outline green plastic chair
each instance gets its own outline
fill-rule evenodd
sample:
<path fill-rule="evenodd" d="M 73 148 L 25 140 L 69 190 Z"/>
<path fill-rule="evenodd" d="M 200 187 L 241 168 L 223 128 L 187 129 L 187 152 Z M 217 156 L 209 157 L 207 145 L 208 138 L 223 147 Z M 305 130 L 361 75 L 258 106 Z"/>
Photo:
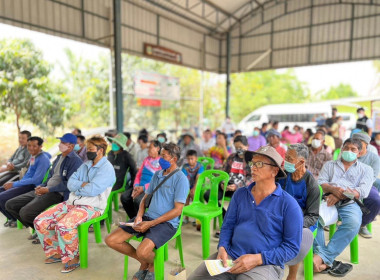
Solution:
<path fill-rule="evenodd" d="M 111 192 L 107 200 L 107 205 L 105 209 L 103 214 L 100 216 L 90 220 L 78 226 L 79 248 L 80 268 L 88 268 L 88 231 L 90 226 L 93 225 L 96 243 L 101 243 L 102 241 L 100 223 L 100 221 L 105 220 L 106 222 L 107 232 L 110 233 L 109 209 L 112 207 L 112 202 L 113 192 Z"/>
<path fill-rule="evenodd" d="M 129 169 L 128 169 L 125 175 L 123 184 L 121 188 L 117 190 L 111 192 L 112 197 L 111 199 L 113 202 L 115 211 L 119 211 L 119 194 L 124 192 L 126 187 L 128 175 Z M 112 207 L 109 208 L 109 214 L 108 214 L 110 225 L 111 223 L 112 225 L 113 219 Z"/>
<path fill-rule="evenodd" d="M 351 242 L 350 245 L 350 259 L 351 263 L 356 264 L 360 263 L 359 262 L 359 242 L 358 233 Z M 329 239 L 331 239 L 336 230 L 336 224 L 332 224 L 334 225 L 330 225 L 329 230 Z M 367 228 L 371 234 L 372 232 L 372 223 L 371 223 L 367 225 Z"/>
<path fill-rule="evenodd" d="M 218 170 L 208 170 L 200 174 L 194 196 L 194 199 L 192 204 L 184 207 L 183 215 L 191 217 L 198 219 L 201 223 L 202 241 L 202 251 L 203 259 L 208 259 L 210 252 L 210 223 L 212 219 L 218 217 L 219 219 L 219 227 L 221 227 L 223 220 L 222 214 L 222 210 L 224 199 L 224 195 L 229 178 L 229 176 L 226 172 Z M 207 179 L 211 182 L 211 186 L 210 197 L 208 204 L 205 204 L 200 201 L 201 187 Z M 223 196 L 221 202 L 221 206 L 218 205 L 218 195 L 219 183 L 224 181 L 224 189 Z"/>
<path fill-rule="evenodd" d="M 154 250 L 155 254 L 154 262 L 155 278 L 157 280 L 165 280 L 165 273 L 164 264 L 168 259 L 168 244 L 171 240 L 176 239 L 176 247 L 178 250 L 182 268 L 185 267 L 183 255 L 181 232 L 183 213 L 181 214 L 179 225 L 175 234 L 169 241 L 159 248 Z M 127 280 L 128 276 L 128 270 L 129 258 L 126 254 L 124 262 L 124 274 L 123 279 Z M 142 241 L 143 237 L 138 238 L 133 237 L 129 240 L 136 240 L 140 242 Z"/>
<path fill-rule="evenodd" d="M 204 170 L 207 170 L 208 166 L 210 170 L 214 168 L 215 160 L 209 157 L 198 157 L 198 162 L 201 163 L 204 168 Z"/>
<path fill-rule="evenodd" d="M 45 183 L 47 180 L 50 170 L 52 165 L 50 165 L 47 171 L 44 176 L 43 181 L 42 179 L 42 183 Z M 23 229 L 24 225 L 18 220 L 17 221 L 17 229 Z M 32 232 L 33 235 L 34 231 L 33 233 L 34 229 Z M 49 209 L 48 207 L 46 210 Z"/>
<path fill-rule="evenodd" d="M 303 261 L 304 265 L 304 279 L 307 280 L 313 280 L 313 243 L 308 253 L 305 257 Z M 322 200 L 323 190 L 321 186 L 319 186 L 320 192 L 320 200 Z M 317 227 L 313 232 L 313 236 L 315 240 L 317 232 Z"/>
<path fill-rule="evenodd" d="M 341 151 L 341 148 L 338 148 L 337 150 L 336 148 L 333 154 L 333 160 L 337 160 Z"/>

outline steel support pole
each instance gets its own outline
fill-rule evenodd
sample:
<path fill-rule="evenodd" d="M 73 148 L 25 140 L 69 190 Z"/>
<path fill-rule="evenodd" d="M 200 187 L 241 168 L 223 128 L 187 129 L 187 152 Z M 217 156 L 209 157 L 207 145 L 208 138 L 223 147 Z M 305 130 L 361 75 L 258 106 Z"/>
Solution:
<path fill-rule="evenodd" d="M 121 64 L 121 41 L 122 43 L 121 36 L 121 0 L 113 0 L 114 22 L 114 49 L 115 65 L 114 63 L 115 71 L 115 79 L 116 111 L 116 116 L 117 114 L 116 123 L 118 132 L 123 132 L 123 116 L 124 118 L 123 109 L 122 81 Z"/>
<path fill-rule="evenodd" d="M 231 85 L 230 76 L 230 70 L 231 60 L 231 39 L 230 32 L 227 33 L 227 38 L 226 42 L 227 44 L 226 49 L 227 53 L 226 62 L 226 107 L 225 109 L 226 113 L 226 117 L 230 116 L 230 83 Z"/>

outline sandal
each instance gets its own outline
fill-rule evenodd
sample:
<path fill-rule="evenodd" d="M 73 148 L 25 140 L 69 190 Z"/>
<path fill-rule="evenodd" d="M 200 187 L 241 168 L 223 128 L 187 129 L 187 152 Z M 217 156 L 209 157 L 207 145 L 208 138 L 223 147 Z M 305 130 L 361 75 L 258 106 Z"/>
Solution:
<path fill-rule="evenodd" d="M 329 272 L 330 271 L 334 269 L 339 265 L 342 263 L 342 262 L 334 260 L 332 267 L 328 267 L 325 269 L 319 272 L 322 274 L 328 274 Z"/>
<path fill-rule="evenodd" d="M 139 270 L 134 274 L 133 278 L 136 278 L 138 280 L 144 280 L 147 274 L 148 270 Z"/>
<path fill-rule="evenodd" d="M 31 234 L 27 239 L 29 240 L 33 240 L 38 238 L 37 233 L 33 233 L 35 234 Z"/>
<path fill-rule="evenodd" d="M 32 243 L 33 244 L 41 244 L 40 240 L 37 238 L 33 240 Z"/>
<path fill-rule="evenodd" d="M 347 275 L 353 268 L 353 267 L 351 264 L 339 262 L 339 263 L 335 268 L 331 269 L 328 273 L 333 276 L 336 277 L 343 277 Z"/>
<path fill-rule="evenodd" d="M 69 273 L 71 272 L 80 266 L 80 263 L 78 263 L 80 262 L 69 265 L 70 264 L 66 263 L 64 269 L 60 271 L 62 272 L 60 273 Z"/>
<path fill-rule="evenodd" d="M 53 256 L 51 256 L 47 258 L 49 259 L 47 260 L 52 260 L 51 262 L 47 261 L 45 261 L 45 264 L 51 264 L 61 262 L 61 258 L 57 258 Z"/>

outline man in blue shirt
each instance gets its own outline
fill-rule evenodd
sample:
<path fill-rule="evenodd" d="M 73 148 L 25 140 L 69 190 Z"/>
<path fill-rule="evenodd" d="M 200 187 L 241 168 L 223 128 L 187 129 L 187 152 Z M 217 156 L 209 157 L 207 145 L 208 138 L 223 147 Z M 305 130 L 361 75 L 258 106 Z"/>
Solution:
<path fill-rule="evenodd" d="M 285 264 L 289 265 L 289 274 L 286 280 L 295 280 L 297 274 L 299 263 L 302 261 L 309 251 L 313 242 L 313 235 L 312 231 L 316 229 L 319 216 L 320 192 L 318 184 L 311 173 L 307 170 L 305 165 L 309 155 L 309 150 L 306 145 L 298 143 L 289 146 L 288 150 L 285 156 L 285 160 L 284 169 L 288 174 L 286 179 L 282 179 L 278 181 L 284 190 L 296 199 L 303 212 L 303 227 L 301 247 L 300 251 L 296 258 Z"/>
<path fill-rule="evenodd" d="M 322 187 L 326 197 L 327 206 L 335 205 L 342 223 L 332 237 L 327 246 L 325 243 L 324 231 L 322 225 L 318 222 L 318 229 L 316 238 L 314 242 L 314 272 L 320 272 L 324 271 L 337 276 L 343 276 L 348 273 L 352 266 L 346 266 L 347 269 L 330 269 L 333 265 L 335 258 L 343 252 L 343 251 L 358 233 L 362 220 L 362 212 L 359 206 L 354 201 L 347 198 L 343 192 L 348 192 L 354 195 L 358 199 L 363 199 L 367 197 L 373 184 L 373 170 L 369 166 L 358 161 L 357 158 L 362 149 L 362 144 L 360 140 L 350 138 L 345 141 L 341 150 L 343 155 L 338 160 L 326 162 L 318 178 L 318 182 Z"/>
<path fill-rule="evenodd" d="M 138 260 L 141 264 L 139 271 L 133 276 L 138 279 L 154 279 L 154 254 L 153 249 L 158 248 L 162 246 L 173 237 L 177 230 L 184 205 L 186 201 L 189 190 L 189 182 L 185 175 L 178 169 L 177 162 L 181 155 L 180 150 L 177 145 L 171 143 L 163 145 L 159 162 L 163 170 L 155 172 L 144 197 L 141 202 L 137 216 L 129 221 L 134 223 L 132 227 L 124 225 L 109 235 L 106 239 L 106 244 L 113 249 Z M 144 238 L 140 245 L 136 249 L 127 242 L 133 235 Z M 146 212 L 145 202 L 149 194 L 153 194 L 149 208 Z"/>
<path fill-rule="evenodd" d="M 6 210 L 14 217 L 23 223 L 23 225 L 34 228 L 33 222 L 35 218 L 47 208 L 55 204 L 57 204 L 68 199 L 70 192 L 67 187 L 67 183 L 72 174 L 78 169 L 83 162 L 74 150 L 74 147 L 77 142 L 77 136 L 71 133 L 67 133 L 58 139 L 60 139 L 59 149 L 61 153 L 55 160 L 47 178 L 46 182 L 42 183 L 34 190 L 9 200 L 6 204 Z M 34 237 L 37 238 L 35 233 Z"/>
<path fill-rule="evenodd" d="M 29 166 L 27 172 L 21 180 L 14 182 L 8 182 L 3 185 L 3 187 L 0 187 L 0 211 L 8 218 L 8 222 L 3 225 L 5 226 L 16 227 L 16 218 L 11 215 L 6 209 L 5 205 L 8 200 L 23 194 L 31 191 L 42 182 L 46 172 L 50 165 L 50 155 L 42 151 L 42 147 L 43 141 L 40 137 L 33 136 L 28 139 L 27 147 L 31 157 L 29 161 Z"/>
<path fill-rule="evenodd" d="M 218 252 L 211 256 L 210 259 L 220 259 L 225 267 L 227 267 L 227 259 L 233 259 L 233 265 L 231 269 L 224 273 L 214 276 L 209 275 L 204 263 L 196 269 L 189 278 L 190 280 L 219 279 L 239 279 L 239 275 L 244 275 L 244 279 L 281 279 L 284 272 L 284 264 L 296 257 L 299 251 L 301 242 L 303 221 L 302 212 L 296 200 L 283 190 L 280 185 L 275 183 L 275 179 L 287 177 L 281 167 L 283 159 L 273 147 L 264 146 L 255 152 L 246 151 L 244 155 L 245 161 L 251 167 L 253 183 L 247 187 L 238 189 L 232 198 L 221 229 Z"/>

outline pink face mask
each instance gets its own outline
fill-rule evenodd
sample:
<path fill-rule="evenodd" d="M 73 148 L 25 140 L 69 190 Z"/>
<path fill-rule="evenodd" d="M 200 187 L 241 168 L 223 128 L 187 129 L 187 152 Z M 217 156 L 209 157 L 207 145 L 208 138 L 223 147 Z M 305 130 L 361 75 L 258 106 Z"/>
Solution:
<path fill-rule="evenodd" d="M 64 152 L 68 150 L 68 148 L 65 144 L 61 143 L 60 142 L 59 147 L 60 152 L 64 153 Z"/>

